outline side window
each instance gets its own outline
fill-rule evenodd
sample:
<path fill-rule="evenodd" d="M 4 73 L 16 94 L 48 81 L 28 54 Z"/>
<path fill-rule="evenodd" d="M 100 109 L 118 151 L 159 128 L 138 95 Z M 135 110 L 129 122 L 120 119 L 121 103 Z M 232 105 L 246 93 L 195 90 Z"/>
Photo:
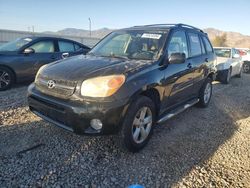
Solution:
<path fill-rule="evenodd" d="M 192 57 L 197 56 L 202 54 L 202 51 L 199 38 L 198 34 L 192 33 L 188 33 L 188 35 L 190 43 L 190 52 L 191 52 L 190 56 Z"/>
<path fill-rule="evenodd" d="M 59 39 L 58 43 L 59 47 L 59 51 L 62 52 L 71 52 L 75 51 L 74 44 L 72 42 L 64 41 L 60 41 Z"/>
<path fill-rule="evenodd" d="M 76 43 L 74 43 L 74 45 L 75 51 L 79 50 L 81 48 L 80 45 L 79 45 Z"/>
<path fill-rule="evenodd" d="M 202 37 L 205 43 L 205 46 L 208 53 L 213 52 L 213 49 L 210 43 L 206 37 Z"/>
<path fill-rule="evenodd" d="M 188 52 L 186 36 L 184 31 L 178 31 L 173 34 L 171 39 L 169 43 L 168 50 L 168 56 L 169 56 L 173 53 L 185 53 L 186 57 L 188 57 Z"/>
<path fill-rule="evenodd" d="M 200 38 L 200 42 L 202 51 L 202 54 L 206 54 L 206 50 L 205 49 L 203 40 Z"/>
<path fill-rule="evenodd" d="M 34 49 L 35 51 L 35 53 L 50 53 L 54 52 L 54 42 L 52 41 L 41 41 L 39 42 L 38 42 L 30 46 L 30 48 Z"/>

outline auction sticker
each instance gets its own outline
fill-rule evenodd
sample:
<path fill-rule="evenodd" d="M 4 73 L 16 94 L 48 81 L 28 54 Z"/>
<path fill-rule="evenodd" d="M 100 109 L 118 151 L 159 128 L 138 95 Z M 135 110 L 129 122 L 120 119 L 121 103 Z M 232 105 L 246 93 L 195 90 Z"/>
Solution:
<path fill-rule="evenodd" d="M 156 39 L 160 39 L 162 35 L 160 34 L 154 34 L 148 33 L 144 33 L 141 37 L 141 38 L 145 38 Z"/>

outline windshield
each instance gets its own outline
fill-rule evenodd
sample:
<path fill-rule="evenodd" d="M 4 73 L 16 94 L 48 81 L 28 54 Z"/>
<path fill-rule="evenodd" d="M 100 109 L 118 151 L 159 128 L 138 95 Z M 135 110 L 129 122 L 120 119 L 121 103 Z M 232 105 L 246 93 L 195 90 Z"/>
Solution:
<path fill-rule="evenodd" d="M 215 53 L 218 57 L 222 57 L 229 58 L 231 57 L 231 49 L 225 48 L 217 49 L 219 48 L 215 49 L 217 48 L 213 49 L 215 50 Z"/>
<path fill-rule="evenodd" d="M 131 30 L 129 31 L 120 31 L 112 33 L 104 39 L 92 49 L 89 53 L 96 56 L 115 57 L 120 58 L 135 59 L 150 60 L 158 59 L 160 56 L 163 48 L 167 33 L 167 31 L 155 31 Z"/>
<path fill-rule="evenodd" d="M 18 50 L 23 46 L 32 41 L 32 39 L 30 38 L 20 38 L 15 40 L 2 45 L 1 47 L 0 45 L 0 51 L 16 51 Z"/>

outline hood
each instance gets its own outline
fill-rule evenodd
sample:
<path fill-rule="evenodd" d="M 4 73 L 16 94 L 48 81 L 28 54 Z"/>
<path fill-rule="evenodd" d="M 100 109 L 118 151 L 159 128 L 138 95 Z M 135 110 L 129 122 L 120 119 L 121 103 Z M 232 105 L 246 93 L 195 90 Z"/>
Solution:
<path fill-rule="evenodd" d="M 217 57 L 217 65 L 223 63 L 225 63 L 231 59 L 229 58 L 221 57 Z"/>
<path fill-rule="evenodd" d="M 77 55 L 79 56 L 74 56 L 66 59 L 55 62 L 46 66 L 40 73 L 42 77 L 46 77 L 52 79 L 61 80 L 76 81 L 86 79 L 92 77 L 108 75 L 115 74 L 123 74 L 133 70 L 138 69 L 146 65 L 150 65 L 153 61 L 143 60 L 129 60 L 117 58 L 102 57 L 98 57 L 89 55 Z"/>

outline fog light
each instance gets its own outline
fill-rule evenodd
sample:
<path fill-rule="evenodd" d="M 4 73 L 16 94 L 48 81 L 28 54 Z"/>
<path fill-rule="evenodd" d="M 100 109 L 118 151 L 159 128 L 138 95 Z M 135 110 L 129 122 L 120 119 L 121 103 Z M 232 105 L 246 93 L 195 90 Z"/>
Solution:
<path fill-rule="evenodd" d="M 91 127 L 96 130 L 100 130 L 101 129 L 103 125 L 101 121 L 102 120 L 96 119 L 92 119 L 90 122 Z"/>

